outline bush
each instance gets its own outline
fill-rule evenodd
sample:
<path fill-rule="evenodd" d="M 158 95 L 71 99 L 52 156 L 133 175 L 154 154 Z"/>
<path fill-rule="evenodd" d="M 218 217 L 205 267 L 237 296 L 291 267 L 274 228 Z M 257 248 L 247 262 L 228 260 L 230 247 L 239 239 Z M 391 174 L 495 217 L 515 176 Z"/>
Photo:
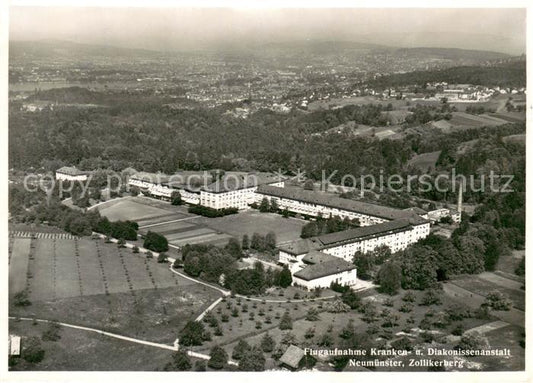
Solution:
<path fill-rule="evenodd" d="M 316 308 L 312 307 L 307 311 L 306 318 L 304 318 L 308 321 L 317 321 L 320 319 L 318 310 Z"/>
<path fill-rule="evenodd" d="M 465 330 L 463 325 L 462 324 L 458 324 L 451 332 L 452 335 L 454 335 L 458 336 L 463 335 L 464 331 Z"/>
<path fill-rule="evenodd" d="M 292 319 L 289 314 L 288 311 L 285 311 L 285 312 L 281 318 L 280 322 L 279 327 L 281 330 L 285 330 L 292 329 Z"/>
<path fill-rule="evenodd" d="M 49 322 L 47 329 L 44 331 L 41 338 L 45 341 L 56 341 L 60 339 L 61 338 L 60 331 L 60 325 L 57 323 L 53 322 Z"/>
<path fill-rule="evenodd" d="M 498 311 L 509 311 L 512 306 L 512 302 L 503 294 L 496 290 L 487 295 L 486 300 L 486 304 L 491 308 Z"/>
<path fill-rule="evenodd" d="M 166 253 L 163 252 L 159 254 L 157 259 L 157 263 L 163 263 L 167 262 L 167 257 Z"/>
<path fill-rule="evenodd" d="M 44 358 L 45 353 L 44 349 L 42 349 L 41 345 L 41 341 L 36 337 L 30 337 L 23 342 L 23 346 L 21 354 L 22 358 L 28 362 L 35 364 L 41 362 Z"/>
<path fill-rule="evenodd" d="M 203 216 L 210 218 L 215 218 L 238 213 L 238 208 L 233 208 L 215 209 L 200 205 L 193 205 L 188 208 L 188 212 L 191 213 Z"/>
<path fill-rule="evenodd" d="M 420 304 L 421 306 L 440 305 L 441 303 L 440 295 L 433 289 L 429 289 L 424 295 L 421 300 Z"/>
<path fill-rule="evenodd" d="M 26 290 L 22 290 L 14 295 L 13 300 L 13 304 L 18 307 L 22 307 L 31 305 L 31 301 L 29 299 L 28 294 Z"/>

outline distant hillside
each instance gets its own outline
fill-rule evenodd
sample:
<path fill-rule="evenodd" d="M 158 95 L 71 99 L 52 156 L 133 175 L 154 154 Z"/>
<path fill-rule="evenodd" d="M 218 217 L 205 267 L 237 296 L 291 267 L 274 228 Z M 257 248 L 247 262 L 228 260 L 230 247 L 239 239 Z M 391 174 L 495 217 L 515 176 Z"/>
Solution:
<path fill-rule="evenodd" d="M 511 57 L 510 55 L 503 53 L 490 51 L 448 48 L 418 47 L 420 48 L 402 48 L 397 50 L 396 54 L 405 54 L 414 57 L 427 57 L 429 56 L 437 58 L 455 60 L 469 59 L 479 61 L 491 61 L 505 59 Z"/>
<path fill-rule="evenodd" d="M 83 44 L 60 40 L 43 40 L 39 41 L 9 41 L 9 52 L 10 58 L 25 57 L 50 57 L 54 56 L 67 57 L 148 57 L 161 55 L 160 52 L 141 49 L 133 49 L 102 45 Z"/>
<path fill-rule="evenodd" d="M 442 82 L 481 85 L 491 85 L 505 87 L 525 87 L 526 83 L 526 60 L 519 60 L 491 66 L 467 66 L 453 67 L 441 70 L 417 71 L 380 77 L 367 83 L 371 87 L 380 89 L 399 86 L 414 85 L 424 86 L 427 82 Z"/>

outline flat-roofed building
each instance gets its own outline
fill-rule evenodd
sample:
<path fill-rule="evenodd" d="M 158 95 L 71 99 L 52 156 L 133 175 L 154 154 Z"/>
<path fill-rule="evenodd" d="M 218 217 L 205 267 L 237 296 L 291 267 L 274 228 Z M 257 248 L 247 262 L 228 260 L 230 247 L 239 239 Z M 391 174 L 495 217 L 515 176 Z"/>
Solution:
<path fill-rule="evenodd" d="M 82 171 L 74 167 L 68 167 L 66 166 L 56 170 L 55 175 L 56 180 L 69 181 L 78 181 L 85 182 L 88 178 L 88 172 Z"/>
<path fill-rule="evenodd" d="M 274 174 L 268 173 L 227 172 L 214 182 L 203 188 L 200 194 L 200 205 L 215 209 L 236 208 L 241 210 L 250 208 L 250 205 L 256 202 L 256 193 L 259 186 L 266 185 L 274 186 L 280 188 L 284 188 L 284 181 Z"/>
<path fill-rule="evenodd" d="M 404 218 L 375 225 L 351 229 L 343 231 L 321 235 L 315 237 L 293 241 L 279 246 L 279 262 L 287 266 L 293 276 L 293 282 L 307 288 L 324 287 L 334 282 L 351 286 L 356 283 L 356 270 L 348 268 L 348 265 L 353 266 L 352 261 L 354 254 L 359 251 L 365 253 L 372 251 L 381 246 L 388 246 L 393 254 L 428 236 L 430 232 L 430 222 L 413 213 L 410 218 Z M 339 268 L 336 274 L 332 263 L 327 268 L 328 272 L 323 275 L 313 273 L 312 268 L 304 272 L 300 273 L 314 258 L 319 259 L 319 255 L 337 258 L 340 262 L 334 265 Z M 326 268 L 325 264 L 321 267 Z"/>

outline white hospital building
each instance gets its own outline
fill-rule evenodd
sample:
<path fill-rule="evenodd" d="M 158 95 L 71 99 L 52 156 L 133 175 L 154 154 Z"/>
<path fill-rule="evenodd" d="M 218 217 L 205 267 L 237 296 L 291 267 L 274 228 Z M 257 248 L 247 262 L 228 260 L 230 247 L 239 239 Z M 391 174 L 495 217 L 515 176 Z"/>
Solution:
<path fill-rule="evenodd" d="M 299 188 L 285 187 L 284 182 L 272 174 L 266 173 L 227 172 L 217 177 L 205 172 L 182 172 L 172 176 L 160 174 L 138 173 L 129 178 L 129 185 L 138 187 L 142 193 L 164 199 L 170 199 L 173 190 L 179 191 L 184 201 L 191 204 L 198 204 L 215 209 L 234 208 L 249 209 L 251 204 L 258 203 L 265 198 L 271 202 L 275 200 L 280 210 L 286 210 L 311 217 L 324 217 L 337 216 L 341 218 L 358 219 L 361 227 L 294 241 L 279 246 L 279 263 L 287 266 L 293 277 L 293 284 L 308 288 L 329 287 L 333 281 L 343 285 L 354 286 L 357 281 L 357 271 L 352 262 L 353 255 L 359 251 L 364 253 L 372 251 L 381 246 L 388 246 L 393 254 L 430 235 L 430 223 L 427 212 L 419 208 L 399 209 L 342 198 L 327 193 L 303 190 Z M 203 185 L 195 184 L 191 186 L 190 177 L 196 177 L 203 180 Z"/>

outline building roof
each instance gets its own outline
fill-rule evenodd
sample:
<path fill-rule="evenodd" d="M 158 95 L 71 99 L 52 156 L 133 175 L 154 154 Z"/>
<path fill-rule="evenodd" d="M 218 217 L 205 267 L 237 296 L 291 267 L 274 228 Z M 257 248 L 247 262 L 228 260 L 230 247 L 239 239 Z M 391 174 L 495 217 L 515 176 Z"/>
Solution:
<path fill-rule="evenodd" d="M 393 208 L 349 199 L 341 198 L 331 194 L 321 193 L 313 191 L 304 190 L 299 188 L 284 188 L 266 185 L 263 185 L 258 188 L 258 193 L 269 195 L 275 197 L 291 199 L 307 203 L 326 206 L 370 216 L 378 217 L 383 219 L 392 220 L 406 217 L 412 213 Z"/>
<path fill-rule="evenodd" d="M 424 215 L 428 213 L 427 211 L 421 208 L 417 207 L 412 207 L 404 209 L 404 211 L 411 212 L 420 215 Z"/>
<path fill-rule="evenodd" d="M 283 355 L 280 357 L 279 361 L 284 364 L 294 369 L 297 369 L 300 361 L 304 357 L 305 353 L 302 349 L 294 345 L 290 345 Z"/>
<path fill-rule="evenodd" d="M 314 251 L 304 256 L 303 261 L 309 264 L 294 274 L 295 277 L 308 281 L 343 272 L 352 270 L 357 267 L 341 258 L 317 251 Z"/>
<path fill-rule="evenodd" d="M 169 176 L 163 173 L 138 172 L 130 177 L 130 179 L 133 179 L 150 183 L 157 184 L 161 184 L 168 181 Z"/>
<path fill-rule="evenodd" d="M 325 234 L 310 238 L 293 241 L 279 246 L 280 250 L 290 254 L 297 255 L 305 254 L 315 250 L 319 250 L 336 246 L 342 243 L 352 243 L 376 237 L 412 229 L 413 226 L 430 222 L 416 215 L 410 217 L 382 223 L 374 225 L 355 228 L 337 232 Z"/>
<path fill-rule="evenodd" d="M 278 246 L 279 249 L 290 254 L 297 255 L 305 254 L 313 250 L 319 249 L 322 245 L 317 239 L 317 237 L 311 237 L 313 238 L 295 240 Z"/>
<path fill-rule="evenodd" d="M 87 175 L 88 173 L 80 170 L 75 167 L 71 167 L 65 166 L 56 170 L 56 173 L 59 173 L 68 175 L 72 176 Z"/>
<path fill-rule="evenodd" d="M 359 241 L 373 237 L 386 235 L 387 234 L 409 230 L 413 227 L 408 219 L 399 219 L 374 225 L 356 228 L 317 236 L 318 241 L 325 247 L 343 242 L 352 242 Z"/>
<path fill-rule="evenodd" d="M 240 172 L 227 172 L 219 179 L 203 188 L 205 191 L 213 193 L 221 193 L 253 187 L 275 183 L 282 181 L 278 176 L 271 173 L 257 172 L 252 173 Z"/>

